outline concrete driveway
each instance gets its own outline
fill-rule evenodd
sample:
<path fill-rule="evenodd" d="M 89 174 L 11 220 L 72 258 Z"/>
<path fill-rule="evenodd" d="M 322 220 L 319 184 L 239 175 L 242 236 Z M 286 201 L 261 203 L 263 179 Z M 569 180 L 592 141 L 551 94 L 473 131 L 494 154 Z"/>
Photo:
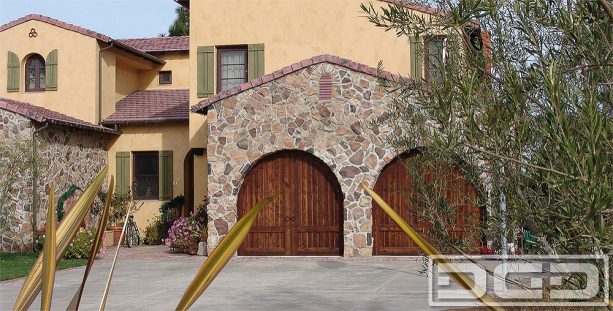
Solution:
<path fill-rule="evenodd" d="M 385 258 L 359 259 L 289 257 L 281 258 L 263 258 L 239 257 L 232 260 L 192 308 L 192 310 L 433 310 L 428 307 L 427 277 L 418 273 L 422 266 L 421 259 L 401 258 Z M 186 287 L 206 258 L 168 253 L 165 247 L 142 247 L 133 249 L 121 248 L 122 255 L 117 265 L 107 304 L 107 310 L 174 310 Z M 81 305 L 81 310 L 97 310 L 111 263 L 113 252 L 110 248 L 105 257 L 96 263 L 89 278 Z M 57 272 L 53 303 L 53 310 L 64 310 L 72 297 L 82 277 L 83 267 Z M 10 310 L 23 283 L 24 278 L 0 283 L 0 310 Z M 33 304 L 31 310 L 38 310 L 40 306 L 39 297 Z"/>

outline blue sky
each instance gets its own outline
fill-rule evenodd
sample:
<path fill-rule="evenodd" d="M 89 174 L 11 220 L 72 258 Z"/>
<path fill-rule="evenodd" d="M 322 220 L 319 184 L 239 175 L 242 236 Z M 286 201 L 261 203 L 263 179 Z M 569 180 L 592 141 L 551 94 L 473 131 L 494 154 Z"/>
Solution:
<path fill-rule="evenodd" d="M 30 14 L 41 14 L 89 29 L 109 36 L 115 39 L 142 37 L 154 37 L 162 33 L 167 33 L 168 27 L 174 20 L 176 15 L 174 11 L 178 5 L 173 0 L 0 0 L 0 25 Z"/>

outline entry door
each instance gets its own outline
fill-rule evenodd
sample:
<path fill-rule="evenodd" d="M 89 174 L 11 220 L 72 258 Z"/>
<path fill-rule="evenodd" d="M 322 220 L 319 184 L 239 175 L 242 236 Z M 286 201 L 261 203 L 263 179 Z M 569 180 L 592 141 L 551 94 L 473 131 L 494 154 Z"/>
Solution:
<path fill-rule="evenodd" d="M 339 185 L 334 175 L 325 163 L 308 153 L 297 151 L 283 151 L 269 156 L 259 161 L 248 173 L 241 188 L 238 199 L 239 218 L 243 215 L 260 200 L 276 191 L 280 193 L 280 197 L 261 211 L 249 234 L 239 249 L 239 255 L 340 255 L 342 242 L 341 230 L 342 196 Z"/>

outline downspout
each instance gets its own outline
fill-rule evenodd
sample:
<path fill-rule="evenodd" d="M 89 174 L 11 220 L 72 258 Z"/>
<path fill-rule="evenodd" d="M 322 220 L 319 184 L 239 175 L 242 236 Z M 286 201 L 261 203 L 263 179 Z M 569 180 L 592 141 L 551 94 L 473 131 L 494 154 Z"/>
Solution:
<path fill-rule="evenodd" d="M 35 138 L 36 134 L 49 127 L 47 123 L 45 125 L 37 129 L 32 132 L 32 207 L 32 227 L 33 235 L 32 248 L 33 252 L 36 251 L 37 229 L 37 209 L 38 211 L 37 202 L 37 156 L 36 158 L 37 151 L 36 142 Z"/>
<path fill-rule="evenodd" d="M 111 41 L 110 45 L 99 50 L 99 57 L 98 66 L 99 64 L 98 73 L 98 118 L 97 123 L 100 124 L 102 120 L 102 53 L 106 50 L 111 48 L 115 45 Z"/>

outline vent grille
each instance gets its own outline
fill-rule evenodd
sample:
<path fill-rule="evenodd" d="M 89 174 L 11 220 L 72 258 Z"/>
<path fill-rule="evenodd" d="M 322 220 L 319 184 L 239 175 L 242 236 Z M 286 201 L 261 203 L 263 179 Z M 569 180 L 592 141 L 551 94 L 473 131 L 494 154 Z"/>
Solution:
<path fill-rule="evenodd" d="M 322 100 L 327 100 L 331 99 L 332 95 L 332 80 L 330 75 L 328 74 L 324 74 L 320 77 L 319 86 L 319 99 Z"/>

